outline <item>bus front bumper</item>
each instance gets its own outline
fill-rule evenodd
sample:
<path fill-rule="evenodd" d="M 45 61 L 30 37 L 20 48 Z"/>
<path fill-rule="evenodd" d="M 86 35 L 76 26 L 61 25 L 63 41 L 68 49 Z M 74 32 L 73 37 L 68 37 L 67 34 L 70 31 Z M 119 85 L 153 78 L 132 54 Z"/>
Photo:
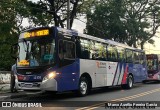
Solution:
<path fill-rule="evenodd" d="M 42 82 L 22 82 L 16 81 L 15 84 L 16 89 L 19 90 L 42 90 L 40 89 L 41 83 Z"/>
<path fill-rule="evenodd" d="M 53 78 L 54 79 L 43 80 L 41 86 L 41 90 L 48 91 L 57 91 L 57 81 Z"/>
<path fill-rule="evenodd" d="M 15 86 L 17 90 L 35 90 L 50 91 L 57 91 L 57 81 L 54 79 L 48 79 L 48 80 L 40 82 L 19 82 L 17 79 L 15 82 Z"/>

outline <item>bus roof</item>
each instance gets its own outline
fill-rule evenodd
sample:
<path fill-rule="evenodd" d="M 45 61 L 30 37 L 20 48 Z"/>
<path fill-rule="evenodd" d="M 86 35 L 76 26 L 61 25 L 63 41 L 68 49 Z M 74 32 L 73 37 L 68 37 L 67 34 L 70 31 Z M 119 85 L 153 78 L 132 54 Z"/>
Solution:
<path fill-rule="evenodd" d="M 132 50 L 144 52 L 143 50 L 136 48 L 131 47 L 125 44 L 114 41 L 113 40 L 105 39 L 100 38 L 85 34 L 79 33 L 78 32 L 74 30 L 70 30 L 58 27 L 56 27 L 58 31 L 60 31 L 67 35 L 73 36 L 77 36 L 88 39 L 93 40 L 100 42 L 109 44 L 121 47 L 131 49 Z"/>

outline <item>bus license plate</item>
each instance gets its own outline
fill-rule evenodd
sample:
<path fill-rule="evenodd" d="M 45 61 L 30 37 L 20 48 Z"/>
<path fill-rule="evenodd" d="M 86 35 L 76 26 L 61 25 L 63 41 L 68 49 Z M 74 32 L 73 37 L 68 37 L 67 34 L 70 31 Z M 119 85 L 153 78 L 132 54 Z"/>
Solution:
<path fill-rule="evenodd" d="M 32 88 L 33 86 L 33 84 L 25 84 L 21 87 Z"/>

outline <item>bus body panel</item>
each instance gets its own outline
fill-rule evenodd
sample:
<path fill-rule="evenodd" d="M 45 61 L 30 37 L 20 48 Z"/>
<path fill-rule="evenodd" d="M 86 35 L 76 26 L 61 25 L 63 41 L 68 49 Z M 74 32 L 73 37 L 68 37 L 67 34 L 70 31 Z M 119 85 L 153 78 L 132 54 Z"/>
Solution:
<path fill-rule="evenodd" d="M 84 74 L 82 73 L 88 73 L 91 77 L 92 81 L 92 85 L 93 89 L 95 87 L 109 86 L 113 86 L 117 85 L 126 84 L 128 74 L 130 73 L 132 74 L 134 78 L 134 82 L 140 82 L 145 78 L 141 78 L 145 76 L 146 74 L 146 69 L 145 71 L 141 71 L 143 70 L 143 65 L 137 64 L 120 63 L 116 62 L 104 61 L 91 60 L 81 59 L 80 62 L 80 75 Z"/>
<path fill-rule="evenodd" d="M 57 88 L 58 86 L 57 90 L 60 91 L 74 90 L 78 89 L 79 75 L 79 69 L 80 71 L 79 66 L 79 61 L 77 58 L 74 63 L 63 67 L 58 69 L 59 70 L 54 70 L 58 72 L 59 72 L 60 75 L 58 75 L 60 76 L 55 78 L 57 82 Z"/>

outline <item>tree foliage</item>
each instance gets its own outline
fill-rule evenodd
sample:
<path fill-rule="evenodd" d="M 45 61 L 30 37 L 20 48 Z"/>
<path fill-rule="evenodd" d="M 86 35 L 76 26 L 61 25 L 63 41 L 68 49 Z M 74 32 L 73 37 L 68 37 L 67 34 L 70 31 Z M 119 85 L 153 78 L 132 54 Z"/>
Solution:
<path fill-rule="evenodd" d="M 31 25 L 30 26 L 30 27 L 41 26 L 45 26 L 52 25 L 64 28 L 66 23 L 65 23 L 67 19 L 67 0 L 40 0 L 37 2 L 30 1 L 26 0 L 21 0 L 21 1 L 23 4 L 23 11 L 25 11 L 21 13 L 19 10 L 21 16 L 28 18 Z M 80 9 L 81 6 L 83 2 L 82 1 L 84 0 L 70 0 L 70 26 L 72 27 L 73 22 L 75 17 L 76 17 L 77 13 Z"/>
<path fill-rule="evenodd" d="M 4 2 L 0 1 L 0 13 L 1 11 L 0 16 L 0 45 L 1 43 L 0 50 L 0 70 L 10 70 L 10 65 L 14 63 L 14 61 L 11 57 L 10 54 L 10 50 L 11 44 L 17 41 L 19 29 L 18 24 L 19 23 L 21 22 L 19 18 L 17 18 L 14 4 L 17 3 L 17 0 L 7 0 Z M 13 5 L 10 5 L 11 4 Z"/>
<path fill-rule="evenodd" d="M 150 43 L 154 43 L 152 37 L 156 35 L 157 30 L 160 25 L 160 1 L 158 0 L 109 0 L 102 4 L 95 5 L 95 11 L 87 14 L 87 19 L 88 21 L 86 29 L 88 34 L 94 35 L 99 37 L 111 39 L 120 42 L 125 43 L 134 47 L 141 46 L 142 50 L 143 48 L 144 43 L 148 42 Z"/>

